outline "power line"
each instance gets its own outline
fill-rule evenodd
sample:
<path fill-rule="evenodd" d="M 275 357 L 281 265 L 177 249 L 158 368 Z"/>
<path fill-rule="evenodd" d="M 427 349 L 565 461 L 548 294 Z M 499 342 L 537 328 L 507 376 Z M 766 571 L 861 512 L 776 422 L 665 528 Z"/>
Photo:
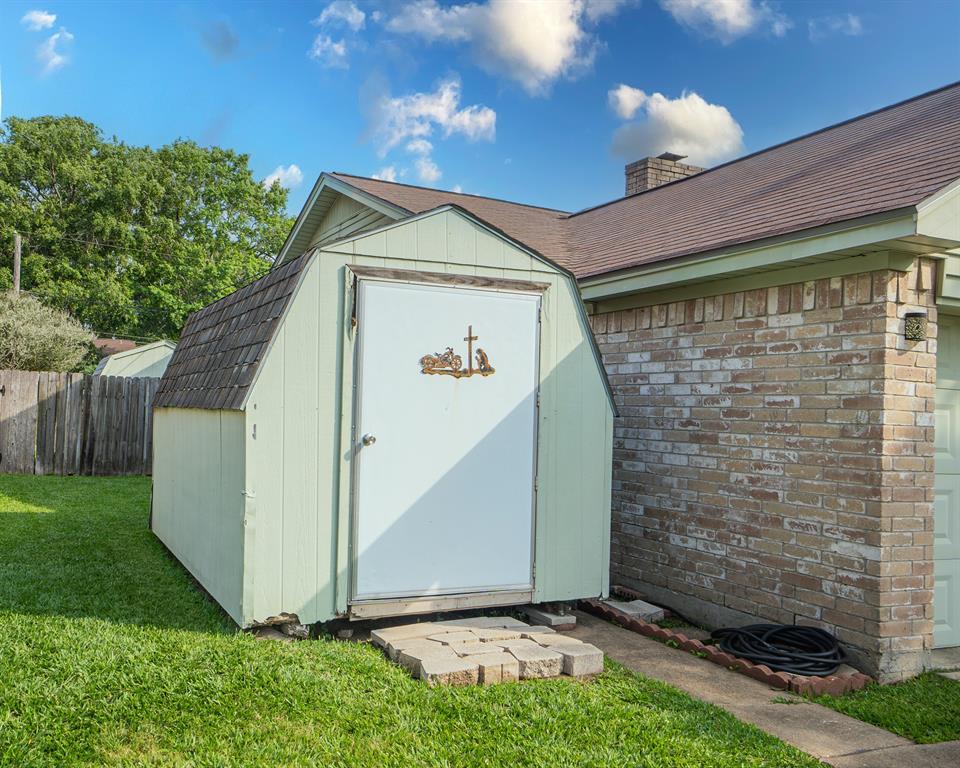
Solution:
<path fill-rule="evenodd" d="M 140 336 L 100 331 L 102 330 L 92 329 L 90 331 L 97 335 L 98 338 L 103 339 L 108 338 L 120 340 L 140 341 L 147 342 L 158 341 L 167 338 L 163 336 Z"/>
<path fill-rule="evenodd" d="M 65 234 L 60 234 L 53 237 L 72 241 L 94 247 L 108 249 L 130 253 L 136 253 L 149 256 L 163 256 L 171 259 L 172 255 L 169 251 L 148 250 L 140 248 L 133 248 L 105 241 L 97 241 L 80 238 Z M 273 263 L 273 259 L 267 258 L 260 256 L 255 257 L 268 265 Z M 24 236 L 23 241 L 29 243 L 31 238 Z"/>

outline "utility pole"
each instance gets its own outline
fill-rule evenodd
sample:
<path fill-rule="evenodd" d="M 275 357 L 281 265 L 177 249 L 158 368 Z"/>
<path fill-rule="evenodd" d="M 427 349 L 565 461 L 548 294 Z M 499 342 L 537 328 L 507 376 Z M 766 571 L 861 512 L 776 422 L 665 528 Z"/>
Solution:
<path fill-rule="evenodd" d="M 13 275 L 13 290 L 16 295 L 19 295 L 20 291 L 21 263 L 21 237 L 19 233 L 14 233 Z"/>

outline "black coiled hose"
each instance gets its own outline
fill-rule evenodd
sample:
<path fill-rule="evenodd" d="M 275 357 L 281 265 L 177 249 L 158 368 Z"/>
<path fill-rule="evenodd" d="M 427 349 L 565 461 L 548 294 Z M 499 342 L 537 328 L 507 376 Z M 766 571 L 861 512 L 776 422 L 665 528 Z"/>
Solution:
<path fill-rule="evenodd" d="M 773 624 L 758 624 L 736 628 L 724 628 L 713 631 L 710 636 L 715 639 L 722 650 L 732 655 L 766 666 L 775 671 L 782 671 L 793 674 L 822 676 L 834 673 L 840 665 L 847 660 L 847 655 L 836 637 L 824 630 L 814 627 Z"/>

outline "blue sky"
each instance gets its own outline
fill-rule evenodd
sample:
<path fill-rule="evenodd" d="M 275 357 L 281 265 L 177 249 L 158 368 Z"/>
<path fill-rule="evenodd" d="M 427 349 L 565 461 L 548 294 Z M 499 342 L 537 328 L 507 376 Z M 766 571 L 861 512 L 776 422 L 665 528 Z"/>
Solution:
<path fill-rule="evenodd" d="M 476 3 L 334 1 L 306 3 L 159 3 L 5 2 L 0 10 L 0 57 L 3 115 L 77 114 L 130 143 L 159 145 L 181 137 L 247 152 L 259 178 L 278 171 L 291 190 L 291 212 L 298 211 L 318 173 L 337 170 L 575 210 L 622 195 L 622 168 L 625 161 L 667 149 L 689 154 L 692 162 L 715 164 L 960 79 L 960 2 L 789 2 L 685 0 L 506 0 Z"/>

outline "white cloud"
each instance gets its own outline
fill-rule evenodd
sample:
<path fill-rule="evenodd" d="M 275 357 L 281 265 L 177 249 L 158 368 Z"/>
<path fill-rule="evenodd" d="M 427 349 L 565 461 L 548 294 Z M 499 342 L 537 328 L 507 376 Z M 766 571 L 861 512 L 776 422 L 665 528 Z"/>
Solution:
<path fill-rule="evenodd" d="M 808 20 L 808 31 L 811 41 L 817 41 L 832 35 L 860 36 L 863 32 L 862 21 L 858 16 L 851 13 L 821 17 Z"/>
<path fill-rule="evenodd" d="M 290 189 L 299 186 L 303 180 L 303 175 L 301 169 L 295 164 L 291 164 L 287 166 L 279 165 L 263 180 L 263 186 L 270 188 L 275 182 L 279 182 L 281 186 Z"/>
<path fill-rule="evenodd" d="M 390 165 L 382 168 L 373 174 L 371 178 L 392 182 L 396 182 L 399 175 L 396 166 Z"/>
<path fill-rule="evenodd" d="M 326 30 L 332 27 L 346 27 L 354 34 L 364 27 L 366 15 L 352 0 L 335 0 L 326 6 L 319 16 L 311 21 L 314 26 L 321 27 L 322 31 L 315 37 L 308 56 L 317 61 L 324 67 L 344 69 L 349 68 L 347 40 L 342 37 L 336 41 Z"/>
<path fill-rule="evenodd" d="M 409 142 L 406 146 L 407 151 L 414 154 L 425 155 L 429 155 L 433 149 L 432 143 L 424 139 L 416 139 Z"/>
<path fill-rule="evenodd" d="M 425 183 L 430 184 L 436 183 L 442 177 L 442 172 L 435 162 L 428 156 L 420 156 L 414 163 L 419 180 Z"/>
<path fill-rule="evenodd" d="M 47 11 L 39 10 L 30 10 L 21 18 L 21 22 L 26 25 L 29 30 L 34 31 L 38 31 L 52 27 L 56 20 L 57 16 Z"/>
<path fill-rule="evenodd" d="M 587 19 L 592 22 L 596 22 L 615 15 L 623 7 L 627 5 L 633 4 L 633 0 L 584 0 L 584 12 Z"/>
<path fill-rule="evenodd" d="M 694 165 L 709 166 L 735 157 L 743 152 L 743 130 L 725 107 L 707 102 L 695 92 L 687 92 L 673 100 L 657 92 L 648 96 L 641 91 L 642 119 L 621 126 L 614 134 L 613 148 L 616 153 L 628 160 L 657 155 L 667 151 L 687 156 L 687 162 Z"/>
<path fill-rule="evenodd" d="M 460 108 L 461 84 L 456 76 L 441 81 L 433 92 L 420 92 L 394 98 L 386 94 L 376 97 L 371 109 L 372 129 L 380 144 L 379 153 L 382 157 L 398 145 L 418 139 L 427 139 L 437 128 L 444 138 L 456 134 L 461 134 L 471 141 L 487 140 L 491 141 L 495 138 L 496 112 L 486 106 L 474 105 Z"/>
<path fill-rule="evenodd" d="M 455 184 L 452 189 L 451 191 L 458 194 L 463 193 L 463 189 L 461 185 L 457 184 Z"/>
<path fill-rule="evenodd" d="M 397 97 L 391 96 L 382 83 L 371 80 L 364 87 L 361 98 L 370 124 L 370 135 L 377 146 L 378 156 L 383 157 L 398 147 L 412 157 L 413 168 L 420 182 L 434 185 L 443 175 L 433 156 L 435 137 L 447 138 L 453 135 L 461 135 L 469 141 L 494 141 L 496 129 L 496 112 L 483 105 L 461 106 L 461 84 L 459 78 L 454 75 L 439 82 L 432 92 L 419 92 Z M 376 177 L 393 181 L 405 171 L 390 164 L 380 170 Z"/>
<path fill-rule="evenodd" d="M 793 23 L 789 19 L 764 0 L 681 0 L 660 0 L 661 7 L 673 16 L 676 21 L 683 25 L 728 44 L 740 37 L 756 31 L 768 31 L 778 37 L 784 36 Z"/>
<path fill-rule="evenodd" d="M 59 45 L 68 43 L 74 39 L 73 35 L 62 27 L 58 32 L 51 35 L 37 48 L 37 59 L 41 62 L 43 74 L 49 74 L 64 66 L 69 60 L 66 55 L 58 49 Z"/>
<path fill-rule="evenodd" d="M 612 89 L 608 92 L 608 100 L 611 107 L 621 119 L 631 119 L 641 107 L 646 100 L 646 94 L 641 90 L 625 84 L 619 84 L 616 88 Z"/>
<path fill-rule="evenodd" d="M 315 38 L 308 56 L 317 61 L 323 66 L 329 68 L 348 68 L 347 49 L 345 40 L 334 41 L 329 35 L 319 34 Z"/>
<path fill-rule="evenodd" d="M 486 4 L 470 3 L 443 7 L 435 0 L 417 0 L 402 9 L 387 22 L 387 29 L 397 33 L 415 35 L 429 42 L 461 43 L 470 45 L 474 57 L 482 68 L 518 81 L 531 94 L 544 94 L 559 77 L 574 77 L 592 64 L 599 42 L 586 26 L 615 14 L 627 0 L 528 0 L 524 2 L 509 0 L 489 0 Z"/>
<path fill-rule="evenodd" d="M 340 24 L 344 25 L 356 32 L 364 27 L 366 15 L 355 3 L 349 0 L 333 0 L 312 23 L 317 26 Z"/>

